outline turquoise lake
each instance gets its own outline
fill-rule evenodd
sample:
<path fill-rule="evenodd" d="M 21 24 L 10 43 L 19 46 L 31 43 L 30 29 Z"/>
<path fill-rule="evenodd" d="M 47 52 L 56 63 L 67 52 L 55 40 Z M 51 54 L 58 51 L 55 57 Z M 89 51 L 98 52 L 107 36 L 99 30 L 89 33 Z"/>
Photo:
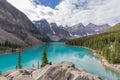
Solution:
<path fill-rule="evenodd" d="M 44 47 L 45 48 L 47 48 L 47 54 L 49 61 L 50 62 L 54 63 L 64 61 L 69 61 L 74 63 L 76 67 L 80 67 L 83 68 L 90 73 L 95 74 L 99 76 L 104 80 L 120 80 L 120 73 L 118 73 L 103 66 L 100 61 L 97 57 L 93 56 L 91 51 L 87 49 L 83 48 L 68 46 L 64 45 L 64 43 L 62 42 L 53 42 L 51 43 L 44 44 L 42 45 L 38 45 L 31 47 L 27 48 L 23 51 L 21 55 L 22 55 L 22 64 L 24 68 L 28 68 L 32 67 L 33 63 L 37 68 L 38 61 L 41 64 L 42 55 Z M 17 54 L 13 53 L 15 54 L 0 55 L 0 71 L 4 72 L 8 70 L 12 70 L 16 68 L 15 67 L 17 63 L 17 58 L 18 54 Z"/>

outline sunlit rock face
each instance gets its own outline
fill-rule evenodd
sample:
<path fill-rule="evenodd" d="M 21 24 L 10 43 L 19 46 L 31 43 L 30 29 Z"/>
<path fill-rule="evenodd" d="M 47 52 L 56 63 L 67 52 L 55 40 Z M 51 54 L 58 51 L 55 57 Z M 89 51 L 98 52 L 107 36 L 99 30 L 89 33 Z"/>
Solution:
<path fill-rule="evenodd" d="M 32 44 L 40 43 L 41 41 L 40 39 L 42 38 L 39 31 L 37 29 L 33 24 L 27 17 L 26 15 L 25 15 L 14 7 L 9 3 L 5 0 L 0 0 L 0 28 L 6 32 L 8 32 L 4 35 L 5 37 L 4 39 L 2 38 L 1 37 L 0 41 L 2 41 L 5 39 L 10 40 L 8 41 L 14 42 L 16 43 L 24 46 Z M 12 37 L 13 39 L 12 41 L 10 38 L 6 38 L 8 37 L 6 34 L 10 34 L 10 35 L 15 37 Z M 16 37 L 18 40 L 15 39 Z"/>
<path fill-rule="evenodd" d="M 79 23 L 75 25 L 71 26 L 66 26 L 68 25 L 64 26 L 60 25 L 59 27 L 56 23 L 49 23 L 47 20 L 43 19 L 42 20 L 34 21 L 33 22 L 34 24 L 38 29 L 41 33 L 43 35 L 47 38 L 48 36 L 49 40 L 54 41 L 58 41 L 63 40 L 63 41 L 68 39 L 72 39 L 78 37 L 85 36 L 89 35 L 98 34 L 105 31 L 107 29 L 111 27 L 107 24 L 99 25 L 98 25 L 91 23 L 89 23 L 89 24 L 85 26 L 85 25 L 82 24 L 84 23 Z"/>
<path fill-rule="evenodd" d="M 63 29 L 62 26 L 59 26 L 55 23 L 48 23 L 48 21 L 44 19 L 41 20 L 37 21 L 33 21 L 34 24 L 38 29 L 41 33 L 42 35 L 43 36 L 47 38 L 48 36 L 49 40 L 47 41 L 60 41 L 61 39 L 65 39 L 63 40 L 68 39 L 71 37 L 68 31 Z"/>
<path fill-rule="evenodd" d="M 74 64 L 70 62 L 60 62 L 62 63 L 58 63 L 51 65 L 46 65 L 46 66 L 39 69 L 32 69 L 34 68 L 28 69 L 22 69 L 13 71 L 9 71 L 5 73 L 1 76 L 0 75 L 0 80 L 101 80 L 98 76 L 87 73 L 84 69 L 78 68 L 76 68 Z"/>

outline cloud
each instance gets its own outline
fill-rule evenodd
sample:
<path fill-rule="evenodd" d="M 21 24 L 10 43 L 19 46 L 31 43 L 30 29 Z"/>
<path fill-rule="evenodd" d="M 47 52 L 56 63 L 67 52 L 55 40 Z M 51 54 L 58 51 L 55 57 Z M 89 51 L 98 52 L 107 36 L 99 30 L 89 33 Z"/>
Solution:
<path fill-rule="evenodd" d="M 50 22 L 55 22 L 60 25 L 73 25 L 81 22 L 85 24 L 87 24 L 91 22 L 94 23 L 99 24 L 103 24 L 107 23 L 112 25 L 117 23 L 120 22 L 120 4 L 119 6 L 120 0 L 62 0 L 54 9 L 48 6 L 40 5 L 41 4 L 37 5 L 34 2 L 34 0 L 6 0 L 9 2 L 17 8 L 23 12 L 32 20 L 39 20 L 44 18 L 48 20 Z"/>

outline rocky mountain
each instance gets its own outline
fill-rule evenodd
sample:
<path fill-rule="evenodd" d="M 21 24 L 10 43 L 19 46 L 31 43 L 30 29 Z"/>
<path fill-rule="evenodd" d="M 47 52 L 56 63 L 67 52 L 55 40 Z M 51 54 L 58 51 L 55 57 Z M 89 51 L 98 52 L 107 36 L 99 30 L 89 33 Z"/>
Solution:
<path fill-rule="evenodd" d="M 38 28 L 42 35 L 43 36 L 45 36 L 47 38 L 48 37 L 50 41 L 58 41 L 70 38 L 70 36 L 69 32 L 63 29 L 62 26 L 59 26 L 55 23 L 49 23 L 44 19 L 43 19 L 39 21 L 33 21 L 33 22 L 37 28 Z"/>
<path fill-rule="evenodd" d="M 48 22 L 44 19 L 43 19 L 39 21 L 37 21 L 35 22 L 36 26 L 40 31 L 42 35 L 46 35 L 51 34 L 52 36 L 53 32 Z"/>
<path fill-rule="evenodd" d="M 111 27 L 107 24 L 99 25 L 98 25 L 91 23 L 89 23 L 89 24 L 85 26 L 81 23 L 76 25 L 75 25 L 71 27 L 65 27 L 64 29 L 68 31 L 69 31 L 69 34 L 70 32 L 72 36 L 76 36 L 80 37 L 81 36 L 85 36 L 89 35 L 98 34 L 102 32 L 103 32 L 109 28 Z"/>
<path fill-rule="evenodd" d="M 1 33 L 0 38 L 0 42 L 4 42 L 5 40 L 9 40 L 10 42 L 18 44 L 22 46 L 25 46 L 39 43 L 43 42 L 41 40 L 42 37 L 39 31 L 38 30 L 33 24 L 27 17 L 27 16 L 18 10 L 5 0 L 0 0 L 0 28 L 1 32 L 0 30 Z"/>
<path fill-rule="evenodd" d="M 46 66 L 39 69 L 32 68 L 30 69 L 21 69 L 13 71 L 9 71 L 0 76 L 0 80 L 101 80 L 98 76 L 87 73 L 86 71 L 80 68 L 76 68 L 74 64 L 70 62 L 60 62 L 62 63 L 58 63 L 51 65 L 46 65 Z"/>
<path fill-rule="evenodd" d="M 59 26 L 55 23 L 49 23 L 44 19 L 43 19 L 39 21 L 33 21 L 33 24 L 27 17 L 27 16 L 18 10 L 5 0 L 0 0 L 0 28 L 1 32 L 0 39 L 0 43 L 4 42 L 6 40 L 11 41 L 9 42 L 20 44 L 18 45 L 25 46 L 35 44 L 41 43 L 43 41 L 64 41 L 64 40 L 73 38 L 77 36 L 84 36 L 93 34 L 97 34 L 102 32 L 108 28 L 109 28 L 109 25 L 105 24 L 106 25 L 96 25 L 91 23 L 86 26 L 85 26 L 81 23 L 77 24 L 73 26 L 65 27 L 61 25 L 62 26 Z"/>
<path fill-rule="evenodd" d="M 117 24 L 111 27 L 102 33 L 89 36 L 82 37 L 70 40 L 69 40 L 65 43 L 68 45 L 81 46 L 90 48 L 94 50 L 95 50 L 95 53 L 95 54 L 99 54 L 101 56 L 108 61 L 106 61 L 108 64 L 109 66 L 109 62 L 111 64 L 119 64 L 120 62 L 120 54 L 119 56 L 120 50 L 120 23 Z M 113 66 L 110 67 L 114 68 Z M 96 51 L 100 51 L 98 52 L 96 52 Z M 113 55 L 115 56 L 110 56 Z M 118 68 L 117 66 L 116 69 Z"/>
<path fill-rule="evenodd" d="M 73 26 L 64 26 L 60 25 L 59 27 L 56 23 L 48 23 L 48 21 L 44 19 L 37 21 L 33 21 L 34 25 L 38 28 L 42 35 L 46 37 L 47 39 L 48 37 L 50 41 L 58 41 L 63 40 L 64 42 L 64 40 L 73 38 L 77 37 L 90 35 L 94 34 L 98 34 L 104 31 L 110 27 L 108 24 L 98 25 L 91 23 L 89 23 L 89 24 L 85 26 L 81 23 L 77 24 Z"/>
<path fill-rule="evenodd" d="M 84 31 L 85 26 L 81 23 L 75 25 L 74 26 L 68 27 L 65 29 L 70 32 L 72 36 L 85 36 L 83 35 L 87 32 Z"/>

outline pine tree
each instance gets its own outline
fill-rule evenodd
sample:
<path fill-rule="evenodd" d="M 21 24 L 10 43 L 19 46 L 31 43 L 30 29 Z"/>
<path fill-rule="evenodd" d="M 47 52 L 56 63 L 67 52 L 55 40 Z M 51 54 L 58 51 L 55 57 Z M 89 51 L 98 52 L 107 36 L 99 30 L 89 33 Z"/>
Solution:
<path fill-rule="evenodd" d="M 115 63 L 115 52 L 113 51 L 111 51 L 110 56 L 110 63 Z"/>
<path fill-rule="evenodd" d="M 109 47 L 105 47 L 104 49 L 103 47 L 103 55 L 107 60 L 108 58 L 108 56 L 110 52 L 108 48 Z"/>
<path fill-rule="evenodd" d="M 8 46 L 9 43 L 7 39 L 4 44 L 6 46 Z"/>
<path fill-rule="evenodd" d="M 2 75 L 2 72 L 0 70 L 0 75 Z"/>
<path fill-rule="evenodd" d="M 44 48 L 42 60 L 42 65 L 40 66 L 46 66 L 44 65 L 48 64 L 48 63 L 47 55 L 46 48 Z"/>
<path fill-rule="evenodd" d="M 32 68 L 34 68 L 35 67 L 33 63 Z"/>
<path fill-rule="evenodd" d="M 21 61 L 21 52 L 19 50 L 18 55 L 18 64 L 16 65 L 16 69 L 21 69 L 22 68 Z"/>
<path fill-rule="evenodd" d="M 39 62 L 38 60 L 38 64 L 37 68 L 39 69 L 40 67 Z"/>
<path fill-rule="evenodd" d="M 82 37 L 75 39 L 69 40 L 65 43 L 68 45 L 81 46 L 91 48 L 100 52 L 102 51 L 102 56 L 106 58 L 109 62 L 114 63 L 120 63 L 120 31 L 117 31 L 113 32 L 107 32 L 100 34 L 93 35 L 89 36 Z"/>

